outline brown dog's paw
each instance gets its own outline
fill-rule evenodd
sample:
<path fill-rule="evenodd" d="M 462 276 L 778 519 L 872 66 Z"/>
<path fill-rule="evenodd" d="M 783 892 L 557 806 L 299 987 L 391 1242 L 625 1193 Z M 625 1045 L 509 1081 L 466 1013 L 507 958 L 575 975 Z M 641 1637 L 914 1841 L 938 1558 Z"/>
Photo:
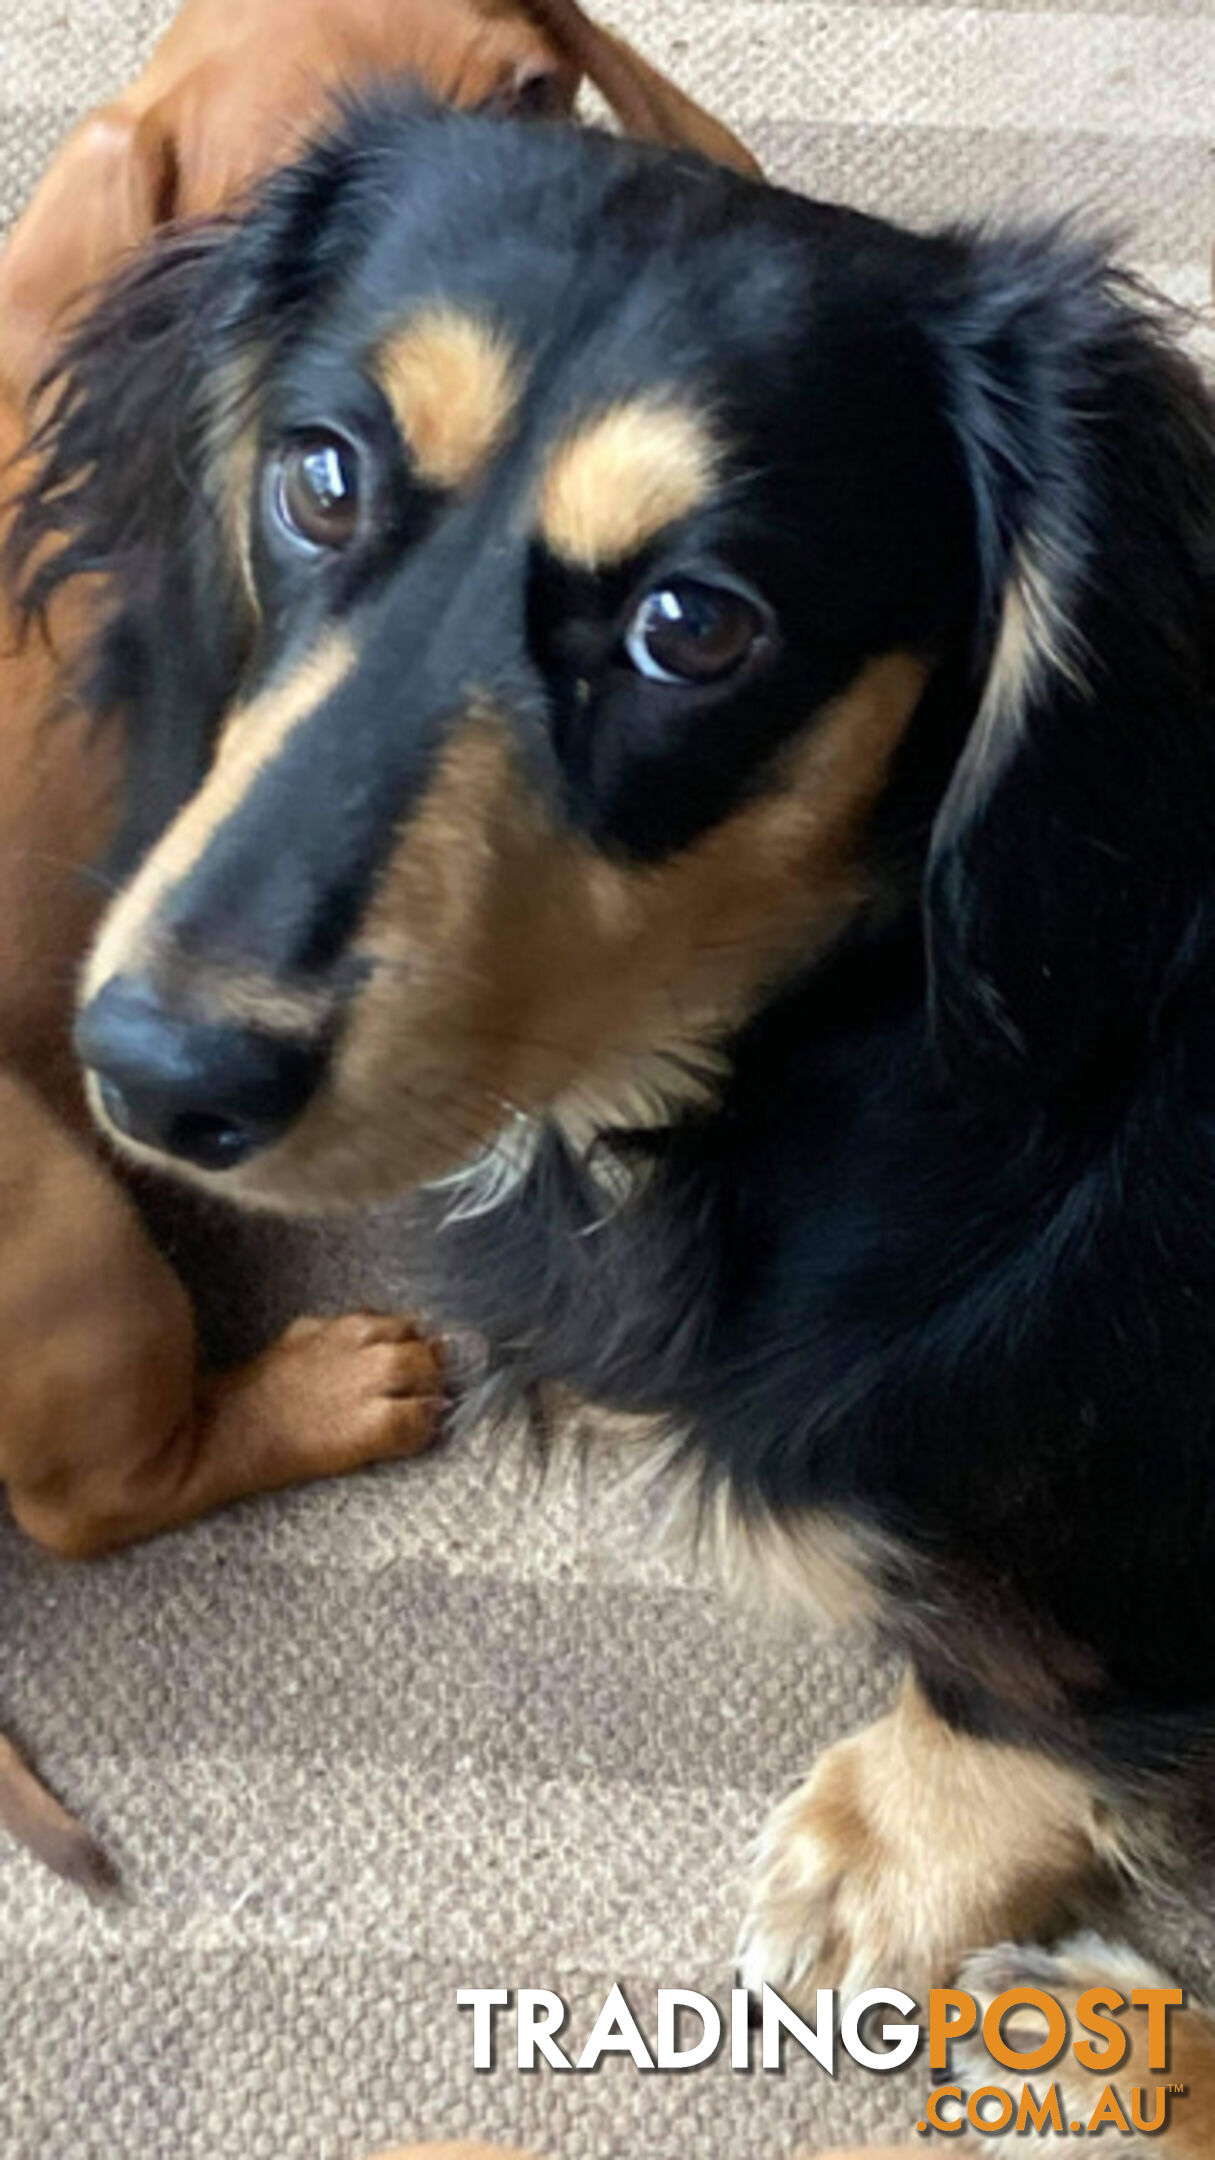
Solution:
<path fill-rule="evenodd" d="M 766 1981 L 790 2004 L 813 2003 L 816 1988 L 837 1987 L 847 1996 L 873 1985 L 899 1985 L 920 2000 L 977 1947 L 1011 1937 L 1053 1935 L 1109 1898 L 1123 1854 L 1115 1825 L 1084 1776 L 1027 1750 L 979 1740 L 945 1726 L 910 1681 L 895 1710 L 862 1733 L 829 1749 L 803 1785 L 774 1811 L 761 1836 L 739 1954 L 742 1981 L 756 1993 Z"/>
<path fill-rule="evenodd" d="M 219 1384 L 223 1411 L 259 1426 L 289 1480 L 338 1475 L 366 1464 L 420 1453 L 436 1438 L 445 1406 L 443 1348 L 409 1317 L 362 1312 L 335 1318 L 306 1318 L 295 1321 L 264 1354 Z"/>
<path fill-rule="evenodd" d="M 9 1487 L 12 1510 L 29 1534 L 64 1558 L 88 1558 L 184 1524 L 236 1500 L 350 1472 L 371 1464 L 419 1453 L 436 1437 L 445 1410 L 443 1349 L 407 1318 L 363 1313 L 338 1318 L 297 1320 L 270 1348 L 237 1369 L 203 1381 L 186 1414 L 165 1430 L 155 1402 L 150 1410 L 137 1397 L 127 1446 L 54 1489 Z"/>

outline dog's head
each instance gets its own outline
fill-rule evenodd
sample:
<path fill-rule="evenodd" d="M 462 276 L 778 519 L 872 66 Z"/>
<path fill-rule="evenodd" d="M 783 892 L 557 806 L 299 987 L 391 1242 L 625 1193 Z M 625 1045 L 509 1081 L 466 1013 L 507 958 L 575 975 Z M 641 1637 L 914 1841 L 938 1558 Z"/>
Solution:
<path fill-rule="evenodd" d="M 531 117 L 569 116 L 583 78 L 596 85 L 628 131 L 639 139 L 687 145 L 744 170 L 758 169 L 741 142 L 617 36 L 602 28 L 573 0 L 251 0 L 187 0 L 141 74 L 117 100 L 87 117 L 62 146 L 0 256 L 1 381 L 23 397 L 54 350 L 70 306 L 127 251 L 173 220 L 216 214 L 276 164 L 292 156 L 330 115 L 335 93 L 398 76 L 410 79 L 439 101 Z"/>
<path fill-rule="evenodd" d="M 914 908 L 926 875 L 940 1039 L 947 1055 L 1046 1073 L 1086 1027 L 1085 941 L 1121 921 L 1170 809 L 1130 779 L 1129 859 L 1070 929 L 1078 859 L 1109 836 L 1091 798 L 1103 786 L 1125 824 L 1120 773 L 1146 670 L 1123 670 L 1134 577 L 1121 589 L 1097 515 L 1137 501 L 1148 657 L 1157 763 L 1193 718 L 1198 630 L 1199 458 L 1210 446 L 1199 398 L 1092 257 L 1045 244 L 921 238 L 607 138 L 420 114 L 391 103 L 363 110 L 237 224 L 173 242 L 126 279 L 77 341 L 18 538 L 39 559 L 31 594 L 80 569 L 105 571 L 116 599 L 97 695 L 128 712 L 134 743 L 137 871 L 106 919 L 85 978 L 78 1038 L 100 1120 L 127 1145 L 251 1203 L 297 1209 L 373 1199 L 446 1173 L 514 1124 L 551 1116 L 578 1135 L 670 1117 L 711 1090 L 722 1047 L 777 985 L 860 929 Z"/>

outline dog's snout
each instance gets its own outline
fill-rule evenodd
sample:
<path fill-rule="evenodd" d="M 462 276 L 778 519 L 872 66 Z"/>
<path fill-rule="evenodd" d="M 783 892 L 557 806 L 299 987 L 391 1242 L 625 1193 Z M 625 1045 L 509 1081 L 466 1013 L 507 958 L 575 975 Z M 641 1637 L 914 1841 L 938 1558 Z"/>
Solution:
<path fill-rule="evenodd" d="M 165 1007 L 150 988 L 119 976 L 93 997 L 78 1019 L 75 1037 L 77 1052 L 97 1086 L 105 1113 L 117 1130 L 135 1142 L 213 1172 L 234 1168 L 281 1139 L 305 1108 L 320 1079 L 324 1063 L 324 1044 L 229 1023 L 181 1017 Z"/>

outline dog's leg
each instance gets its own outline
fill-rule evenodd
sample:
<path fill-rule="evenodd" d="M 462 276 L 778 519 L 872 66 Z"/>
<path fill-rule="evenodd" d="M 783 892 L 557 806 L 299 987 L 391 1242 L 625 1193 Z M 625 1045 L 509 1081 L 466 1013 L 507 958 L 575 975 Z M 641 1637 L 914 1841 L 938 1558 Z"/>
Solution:
<path fill-rule="evenodd" d="M 839 1987 L 846 1996 L 872 1984 L 901 1985 L 916 1996 L 947 1979 L 962 1958 L 979 1947 L 1011 1937 L 1048 1937 L 1108 1904 L 1120 1876 L 1132 1867 L 1126 1831 L 1091 1778 L 1026 1749 L 974 1738 L 943 1723 L 910 1678 L 892 1712 L 858 1735 L 831 1747 L 806 1781 L 771 1816 L 762 1834 L 739 1954 L 742 1977 L 755 1990 L 766 1980 L 789 2001 L 811 2000 L 817 1986 Z"/>
<path fill-rule="evenodd" d="M 185 1291 L 149 1240 L 133 1206 L 107 1173 L 23 1082 L 0 1074 L 0 1467 L 16 1518 L 37 1540 L 63 1556 L 84 1557 L 176 1525 L 239 1497 L 417 1452 L 436 1431 L 442 1391 L 441 1354 L 409 1321 L 368 1315 L 298 1322 L 267 1352 L 233 1373 L 199 1381 L 193 1314 Z"/>
<path fill-rule="evenodd" d="M 1054 2082 L 1065 2137 L 1073 2124 L 1090 2125 L 1107 2086 L 1112 2087 L 1120 2107 L 1129 2112 L 1136 2088 L 1142 2093 L 1141 2114 L 1150 2123 L 1159 2105 L 1165 2107 L 1166 2125 L 1154 2133 L 1128 2136 L 1111 2120 L 1119 2154 L 1157 2156 L 1157 2160 L 1208 2160 L 1215 2151 L 1215 2018 L 1189 2002 L 1168 2016 L 1166 2068 L 1151 2067 L 1148 2008 L 1130 2006 L 1134 1990 L 1170 1987 L 1170 1981 L 1127 1948 L 1086 1935 L 1060 1945 L 1054 1954 L 1037 1948 L 1005 1945 L 972 1958 L 958 1973 L 956 1986 L 975 1997 L 981 2014 L 995 1998 L 1009 1989 L 1036 1988 L 1060 2003 L 1067 2014 L 1072 2040 L 1088 2040 L 1103 2055 L 1107 2042 L 1078 2028 L 1075 2011 L 1088 1989 L 1114 1990 L 1128 2006 L 1116 2015 L 1129 2043 L 1124 2059 L 1109 2069 L 1083 2067 L 1069 2046 L 1060 2061 L 1030 2079 L 1038 2102 Z M 1027 2079 L 994 2061 L 982 2041 L 972 2036 L 952 2049 L 948 2082 L 961 2085 L 964 2096 L 983 2087 L 1008 2090 L 1018 2105 Z M 1041 2138 L 1016 2130 L 1015 2120 L 1006 2135 L 982 2134 L 983 2151 L 1008 2160 L 1047 2160 L 1058 2151 L 1058 2134 L 1045 2129 Z M 1045 2020 L 1029 2006 L 1009 2010 L 1000 2027 L 1008 2047 L 1030 2055 L 1045 2039 Z M 1157 2100 L 1160 2088 L 1180 2088 Z"/>

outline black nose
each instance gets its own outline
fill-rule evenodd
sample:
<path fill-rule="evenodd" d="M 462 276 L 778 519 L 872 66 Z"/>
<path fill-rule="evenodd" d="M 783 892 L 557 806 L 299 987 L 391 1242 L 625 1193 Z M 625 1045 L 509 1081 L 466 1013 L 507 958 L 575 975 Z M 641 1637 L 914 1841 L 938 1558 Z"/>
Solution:
<path fill-rule="evenodd" d="M 96 1080 L 107 1116 L 122 1133 L 140 1143 L 214 1172 L 234 1167 L 281 1139 L 308 1103 L 324 1070 L 324 1046 L 231 1025 L 191 1020 L 166 1011 L 152 991 L 136 981 L 119 977 L 107 984 L 78 1017 L 74 1038 L 79 1058 Z"/>

